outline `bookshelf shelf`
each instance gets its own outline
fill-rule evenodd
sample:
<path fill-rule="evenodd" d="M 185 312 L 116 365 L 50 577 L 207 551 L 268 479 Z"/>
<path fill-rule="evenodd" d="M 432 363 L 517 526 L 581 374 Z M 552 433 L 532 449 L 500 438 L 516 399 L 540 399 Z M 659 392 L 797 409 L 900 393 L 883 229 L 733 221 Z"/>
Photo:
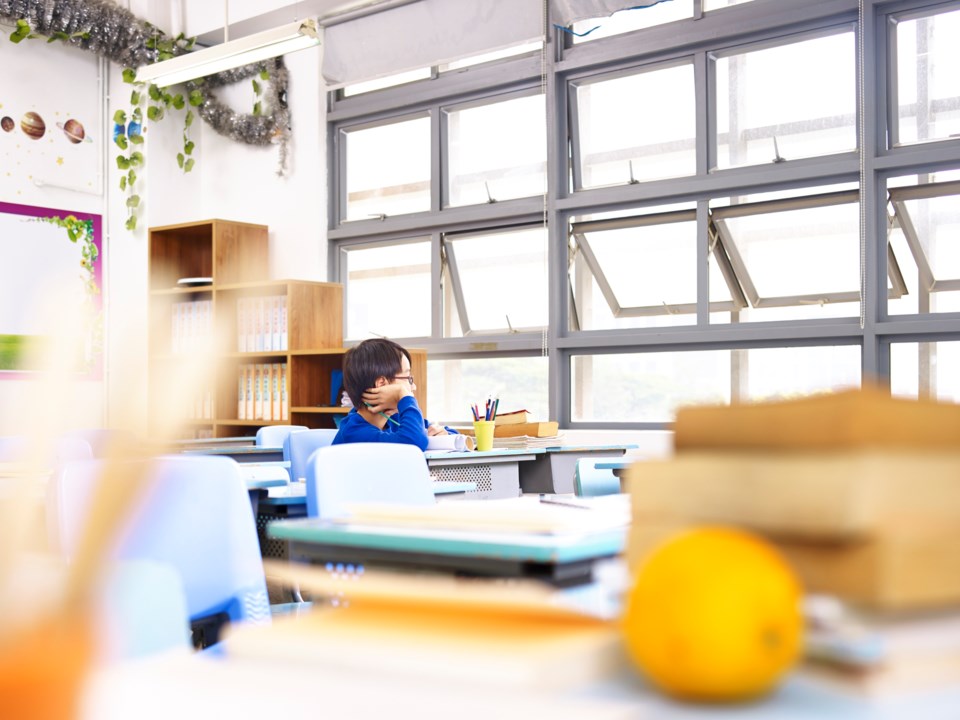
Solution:
<path fill-rule="evenodd" d="M 303 414 L 348 414 L 351 408 L 338 406 L 336 407 L 295 407 L 290 409 L 292 413 Z"/>

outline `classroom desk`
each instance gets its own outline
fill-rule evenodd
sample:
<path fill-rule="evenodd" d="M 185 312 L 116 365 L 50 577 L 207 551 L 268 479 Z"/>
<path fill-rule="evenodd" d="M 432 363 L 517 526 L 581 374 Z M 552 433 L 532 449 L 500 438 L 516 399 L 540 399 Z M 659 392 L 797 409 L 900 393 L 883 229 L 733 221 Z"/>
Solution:
<path fill-rule="evenodd" d="M 627 449 L 635 448 L 635 445 L 588 445 L 586 446 L 564 446 L 545 448 L 534 463 L 522 466 L 520 470 L 520 485 L 523 493 L 538 493 L 561 494 L 574 492 L 574 478 L 577 461 L 582 458 L 621 458 Z"/>
<path fill-rule="evenodd" d="M 299 657 L 232 657 L 228 648 L 225 657 L 209 658 L 202 654 L 172 653 L 97 668 L 86 681 L 78 720 L 208 720 L 212 717 L 251 718 L 278 717 L 317 717 L 320 708 L 324 716 L 369 720 L 392 718 L 425 720 L 459 718 L 467 720 L 548 718 L 552 720 L 852 720 L 901 720 L 906 717 L 927 720 L 956 720 L 960 699 L 960 688 L 877 699 L 858 698 L 833 689 L 800 672 L 791 674 L 773 694 L 754 702 L 722 706 L 698 705 L 671 700 L 653 691 L 634 672 L 625 669 L 603 682 L 594 682 L 581 687 L 522 688 L 472 681 L 439 680 L 435 677 L 410 670 L 391 673 L 312 664 Z"/>
<path fill-rule="evenodd" d="M 451 452 L 425 452 L 431 477 L 436 481 L 467 481 L 476 483 L 476 489 L 463 495 L 464 499 L 484 499 L 517 497 L 520 493 L 520 468 L 529 464 L 545 451 L 542 449 L 496 449 L 491 451 Z"/>
<path fill-rule="evenodd" d="M 250 445 L 248 446 L 235 446 L 219 447 L 213 446 L 192 448 L 188 447 L 180 451 L 185 454 L 194 454 L 229 457 L 242 464 L 247 463 L 283 462 L 283 447 L 271 447 Z"/>

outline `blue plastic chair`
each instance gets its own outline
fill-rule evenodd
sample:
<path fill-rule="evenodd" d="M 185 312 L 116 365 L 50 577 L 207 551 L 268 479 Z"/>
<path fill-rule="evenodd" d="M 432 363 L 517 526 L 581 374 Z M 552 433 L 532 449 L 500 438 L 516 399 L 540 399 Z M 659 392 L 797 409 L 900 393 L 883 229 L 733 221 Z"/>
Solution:
<path fill-rule="evenodd" d="M 50 459 L 53 465 L 58 465 L 69 461 L 89 459 L 94 457 L 90 443 L 85 439 L 71 435 L 64 435 L 54 440 L 49 449 L 52 455 Z M 13 461 L 23 459 L 23 455 L 30 451 L 30 438 L 24 435 L 0 436 L 0 461 Z"/>
<path fill-rule="evenodd" d="M 286 439 L 292 432 L 299 432 L 308 430 L 308 426 L 296 425 L 274 425 L 261 427 L 257 432 L 255 440 L 256 447 L 269 447 L 278 448 L 283 447 Z"/>
<path fill-rule="evenodd" d="M 588 497 L 617 494 L 621 492 L 620 480 L 611 469 L 599 469 L 595 467 L 597 459 L 579 458 L 576 464 L 574 482 L 575 495 L 584 497 Z"/>
<path fill-rule="evenodd" d="M 435 501 L 430 474 L 423 452 L 414 445 L 389 443 L 349 443 L 322 448 L 311 455 L 307 465 L 307 514 L 311 517 L 329 518 L 343 516 L 346 506 L 352 503 L 368 503 L 410 505 L 433 505 Z"/>
<path fill-rule="evenodd" d="M 290 477 L 293 482 L 305 479 L 307 471 L 307 461 L 317 449 L 330 446 L 337 432 L 333 429 L 317 429 L 289 434 L 283 444 L 283 459 L 290 462 Z"/>
<path fill-rule="evenodd" d="M 223 457 L 179 456 L 159 458 L 151 462 L 147 486 L 111 551 L 114 560 L 141 559 L 167 563 L 178 570 L 186 596 L 188 617 L 195 629 L 195 643 L 203 648 L 216 642 L 223 622 L 270 622 L 270 607 L 255 525 L 246 488 L 235 461 Z M 53 546 L 69 559 L 77 549 L 93 490 L 106 465 L 101 460 L 68 463 L 55 474 L 48 491 L 48 519 L 53 535 Z"/>

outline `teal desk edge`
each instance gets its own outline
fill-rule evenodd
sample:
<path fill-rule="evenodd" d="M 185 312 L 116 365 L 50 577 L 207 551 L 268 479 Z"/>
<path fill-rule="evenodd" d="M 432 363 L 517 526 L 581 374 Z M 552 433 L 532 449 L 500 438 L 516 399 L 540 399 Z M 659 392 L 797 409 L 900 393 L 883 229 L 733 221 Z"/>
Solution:
<path fill-rule="evenodd" d="M 614 555 L 621 552 L 625 545 L 627 528 L 564 534 L 534 534 L 450 531 L 430 529 L 340 525 L 314 518 L 278 521 L 268 525 L 268 534 L 277 539 L 319 545 L 331 545 L 341 547 L 371 548 L 401 552 L 417 552 L 452 556 L 486 558 L 551 563 L 566 563 Z"/>

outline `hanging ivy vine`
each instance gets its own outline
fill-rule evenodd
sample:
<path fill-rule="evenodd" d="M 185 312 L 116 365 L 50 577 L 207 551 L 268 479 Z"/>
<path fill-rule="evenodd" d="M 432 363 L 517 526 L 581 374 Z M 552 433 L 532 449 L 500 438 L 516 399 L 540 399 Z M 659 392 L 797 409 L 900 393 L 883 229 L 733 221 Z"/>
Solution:
<path fill-rule="evenodd" d="M 170 37 L 154 26 L 108 0 L 0 0 L 0 18 L 16 25 L 9 39 L 17 44 L 25 39 L 43 38 L 100 55 L 124 67 L 123 80 L 133 86 L 128 109 L 115 111 L 113 140 L 121 152 L 116 159 L 118 169 L 122 171 L 120 189 L 127 193 L 128 229 L 135 230 L 141 199 L 137 191 L 138 173 L 145 161 L 142 150 L 145 106 L 147 122 L 160 122 L 171 109 L 181 110 L 189 105 L 184 116 L 183 145 L 177 156 L 178 166 L 186 173 L 193 169 L 195 161 L 192 155 L 195 145 L 189 134 L 196 113 L 217 132 L 241 143 L 260 146 L 276 144 L 279 150 L 278 175 L 285 174 L 290 132 L 290 120 L 286 94 L 288 75 L 282 57 L 252 64 L 186 83 L 186 95 L 161 89 L 154 85 L 136 82 L 136 68 L 193 51 L 195 41 L 182 35 Z M 238 113 L 218 100 L 214 92 L 216 88 L 253 78 L 255 99 L 252 113 Z M 257 79 L 268 83 L 263 87 Z"/>

